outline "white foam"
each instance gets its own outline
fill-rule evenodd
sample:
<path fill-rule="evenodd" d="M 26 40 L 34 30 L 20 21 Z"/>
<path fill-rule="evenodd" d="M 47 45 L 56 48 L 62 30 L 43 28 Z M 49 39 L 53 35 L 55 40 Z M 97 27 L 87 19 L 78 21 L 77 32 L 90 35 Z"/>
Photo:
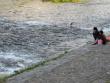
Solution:
<path fill-rule="evenodd" d="M 0 54 L 0 58 L 2 61 L 2 59 L 6 60 L 6 64 L 5 62 L 4 64 L 5 60 L 2 64 L 2 62 L 1 60 L 0 69 L 1 69 L 0 74 L 10 74 L 14 73 L 14 71 L 24 68 L 30 65 L 35 64 L 43 60 L 42 58 L 35 57 L 34 55 L 30 55 L 26 54 L 26 55 L 15 52 L 9 52 L 5 53 L 1 52 Z M 9 60 L 9 64 L 11 60 L 12 61 L 11 64 L 10 68 L 8 65 L 7 67 L 8 62 Z M 20 56 L 15 55 L 17 54 Z"/>
<path fill-rule="evenodd" d="M 35 25 L 51 25 L 49 23 L 37 21 L 27 21 L 23 23 L 26 23 L 24 24 Z"/>
<path fill-rule="evenodd" d="M 110 28 L 106 28 L 102 30 L 105 32 L 110 32 Z"/>

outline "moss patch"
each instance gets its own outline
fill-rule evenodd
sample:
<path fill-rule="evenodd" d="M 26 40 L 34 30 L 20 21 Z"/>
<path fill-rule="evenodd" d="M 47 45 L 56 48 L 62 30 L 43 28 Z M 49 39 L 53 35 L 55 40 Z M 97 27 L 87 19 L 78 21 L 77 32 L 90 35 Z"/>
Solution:
<path fill-rule="evenodd" d="M 110 80 L 108 80 L 104 83 L 110 83 Z"/>
<path fill-rule="evenodd" d="M 80 3 L 84 3 L 88 1 L 89 0 L 49 0 L 56 3 L 63 2 L 67 2 Z"/>
<path fill-rule="evenodd" d="M 1 75 L 0 76 L 0 83 L 5 83 L 6 81 L 6 77 L 7 79 L 8 75 L 3 74 Z"/>

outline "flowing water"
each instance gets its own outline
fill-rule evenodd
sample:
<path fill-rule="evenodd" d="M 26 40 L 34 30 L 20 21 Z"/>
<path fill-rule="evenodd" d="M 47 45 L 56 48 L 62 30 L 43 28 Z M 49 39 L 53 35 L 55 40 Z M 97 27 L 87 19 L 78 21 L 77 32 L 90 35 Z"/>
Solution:
<path fill-rule="evenodd" d="M 14 73 L 14 71 L 27 67 L 49 58 L 49 57 L 53 57 L 58 54 L 68 50 L 72 50 L 77 49 L 84 45 L 88 43 L 88 41 L 93 41 L 92 34 L 91 35 L 93 26 L 97 26 L 99 30 L 102 28 L 107 36 L 110 32 L 110 13 L 109 9 L 110 5 L 109 4 L 110 0 L 93 0 L 93 1 L 87 4 L 73 4 L 69 3 L 63 4 L 52 6 L 49 9 L 47 5 L 43 7 L 41 5 L 41 8 L 36 9 L 34 8 L 37 8 L 36 5 L 33 5 L 32 9 L 30 7 L 24 7 L 26 11 L 21 11 L 13 14 L 11 13 L 9 13 L 9 17 L 5 18 L 1 15 L 0 20 L 0 74 L 10 74 Z M 23 20 L 23 19 L 19 21 L 18 19 L 24 18 L 27 14 L 31 15 L 31 17 L 27 18 L 29 20 Z M 14 21 L 10 20 L 13 16 L 14 20 L 16 18 Z M 42 8 L 46 10 L 42 12 Z M 33 9 L 35 10 L 33 14 L 32 10 Z M 12 14 L 12 16 L 10 16 L 10 14 Z M 29 11 L 31 12 L 27 12 L 28 11 Z"/>
<path fill-rule="evenodd" d="M 35 25 L 34 23 L 36 22 L 34 20 L 33 22 L 19 23 L 12 24 L 14 23 L 8 23 L 8 24 L 5 22 L 4 21 L 3 27 L 0 28 L 0 64 L 0 73 L 12 73 L 16 70 L 17 70 L 33 65 L 31 64 L 35 64 L 43 60 L 48 58 L 50 56 L 54 56 L 54 55 L 64 51 L 67 50 L 72 49 L 76 49 L 85 44 L 88 42 L 90 35 L 89 31 L 88 30 L 84 30 L 75 28 L 69 28 L 58 27 L 50 25 L 42 25 L 38 24 L 37 26 L 37 21 Z M 107 28 L 103 30 L 105 31 L 109 31 L 110 29 L 108 28 Z M 8 26 L 11 26 L 10 29 Z M 89 37 L 87 36 L 85 35 L 89 35 Z"/>
<path fill-rule="evenodd" d="M 35 21 L 29 21 L 17 22 L 13 22 L 9 20 L 2 18 L 0 20 L 0 57 L 0 73 L 12 73 L 17 70 L 30 66 L 48 58 L 53 56 L 53 57 L 57 54 L 74 48 L 75 49 L 76 49 L 84 44 L 86 44 L 87 40 L 85 39 L 86 37 L 85 35 L 89 33 L 87 32 L 89 31 L 76 28 L 66 27 L 60 27 L 56 25 L 52 25 L 48 23 L 39 22 Z M 77 42 L 80 41 L 79 43 Z"/>
<path fill-rule="evenodd" d="M 33 64 L 35 64 L 48 58 L 52 56 L 54 57 L 56 54 L 69 50 L 76 49 L 84 45 L 91 39 L 91 35 L 89 30 L 85 29 L 81 29 L 73 27 L 64 27 L 48 24 L 50 23 L 46 23 L 34 21 L 18 22 L 14 22 L 4 19 L 5 20 L 0 20 L 1 21 L 0 30 L 0 73 L 3 74 L 3 73 L 10 74 L 14 73 L 14 71 L 19 70 L 23 68 L 31 66 Z M 104 31 L 108 31 L 110 30 L 107 26 L 109 26 L 110 25 L 106 25 Z"/>

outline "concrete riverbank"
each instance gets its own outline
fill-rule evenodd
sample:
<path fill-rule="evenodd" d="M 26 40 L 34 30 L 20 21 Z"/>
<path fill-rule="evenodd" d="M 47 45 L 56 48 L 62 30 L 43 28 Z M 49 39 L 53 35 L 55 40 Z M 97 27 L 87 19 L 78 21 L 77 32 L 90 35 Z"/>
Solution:
<path fill-rule="evenodd" d="M 21 74 L 11 78 L 7 80 L 7 83 L 110 83 L 110 53 L 109 48 L 110 50 L 110 45 L 104 45 L 106 46 L 99 45 L 93 46 L 95 45 L 86 45 L 88 46 L 83 46 L 82 48 L 72 51 L 68 53 L 62 58 L 48 64 L 43 67 L 37 68 L 29 72 L 25 72 Z"/>
<path fill-rule="evenodd" d="M 69 50 L 73 51 L 73 54 L 69 54 L 66 56 L 71 55 L 73 55 L 70 60 L 65 60 L 69 57 L 65 57 L 65 59 L 60 60 L 63 64 L 61 64 L 62 66 L 61 67 L 57 66 L 53 66 L 44 68 L 42 72 L 44 71 L 44 75 L 38 74 L 37 69 L 30 71 L 34 73 L 27 73 L 27 72 L 9 79 L 7 82 L 11 83 L 16 83 L 20 81 L 22 83 L 24 82 L 29 83 L 36 83 L 37 75 L 40 75 L 41 81 L 37 80 L 38 83 L 41 82 L 45 83 L 46 80 L 50 82 L 52 78 L 52 83 L 55 78 L 55 83 L 58 79 L 60 83 L 60 79 L 55 77 L 53 76 L 54 71 L 50 70 L 55 68 L 55 74 L 61 72 L 61 77 L 63 77 L 62 73 L 67 72 L 70 68 L 70 74 L 71 72 L 73 76 L 69 78 L 69 74 L 67 74 L 67 77 L 61 78 L 62 79 L 73 79 L 75 83 L 83 81 L 86 83 L 96 83 L 101 81 L 101 83 L 105 82 L 105 83 L 109 81 L 109 66 L 109 60 L 109 53 L 108 48 L 109 50 L 109 45 L 107 46 L 97 46 L 83 47 L 83 49 L 79 49 L 84 45 L 85 45 L 89 42 L 87 41 L 92 41 L 92 37 L 91 33 L 94 26 L 97 26 L 99 30 L 103 29 L 106 34 L 109 34 L 110 30 L 110 1 L 108 0 L 92 0 L 89 2 L 84 4 L 68 3 L 64 3 L 56 4 L 48 2 L 44 3 L 38 0 L 33 0 L 29 3 L 25 3 L 16 5 L 7 5 L 7 3 L 4 7 L 3 4 L 0 4 L 0 63 L 1 61 L 0 68 L 0 73 L 11 73 L 9 72 L 14 73 L 14 71 L 24 68 L 33 64 L 35 64 L 40 61 L 48 58 L 52 56 L 54 57 L 55 54 Z M 50 74 L 50 79 L 47 79 L 48 73 L 45 74 L 47 71 L 50 67 L 49 72 L 53 74 L 51 75 Z M 103 80 L 99 75 L 103 76 L 103 73 L 105 77 Z M 97 54 L 99 57 L 100 53 L 102 53 L 98 60 L 97 58 Z M 78 64 L 80 66 L 75 66 L 76 70 L 73 66 Z M 104 57 L 104 56 L 103 52 L 108 55 Z M 103 62 L 103 58 L 108 61 Z M 72 63 L 72 68 L 68 65 Z M 67 68 L 63 70 L 64 65 Z M 78 55 L 76 60 L 75 56 L 74 55 Z M 83 51 L 85 56 L 82 55 Z M 63 63 L 64 60 L 67 63 Z M 94 72 L 98 74 L 98 75 L 94 74 Z M 89 57 L 89 52 L 91 53 Z M 103 64 L 99 66 L 98 67 L 99 64 Z M 94 62 L 91 61 L 94 59 Z M 82 59 L 84 59 L 84 63 L 83 61 Z M 56 64 L 60 64 L 59 62 Z M 99 73 L 97 72 L 101 72 L 101 74 Z M 75 51 L 76 54 L 74 54 Z M 96 50 L 97 52 L 94 51 Z M 99 60 L 98 62 L 96 61 Z M 96 77 L 97 79 L 94 78 Z"/>

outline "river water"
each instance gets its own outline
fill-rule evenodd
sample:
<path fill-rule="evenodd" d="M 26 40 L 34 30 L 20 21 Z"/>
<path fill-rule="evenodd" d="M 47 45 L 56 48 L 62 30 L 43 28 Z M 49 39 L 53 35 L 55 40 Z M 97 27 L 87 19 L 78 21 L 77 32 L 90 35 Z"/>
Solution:
<path fill-rule="evenodd" d="M 56 55 L 65 51 L 76 49 L 88 43 L 88 41 L 92 41 L 91 30 L 75 28 L 76 27 L 63 27 L 55 25 L 52 25 L 48 23 L 39 22 L 35 21 L 16 22 L 15 22 L 5 19 L 1 19 L 0 22 L 1 23 L 0 26 L 0 73 L 2 74 L 6 73 L 7 74 L 11 74 L 15 72 L 13 71 L 19 70 L 23 68 L 25 68 L 44 60 L 50 58 L 48 57 L 53 57 Z M 109 31 L 109 25 L 110 24 L 106 25 L 104 31 Z"/>
<path fill-rule="evenodd" d="M 77 49 L 86 44 L 89 42 L 93 41 L 92 34 L 92 28 L 93 26 L 97 26 L 99 30 L 102 28 L 107 36 L 110 32 L 110 11 L 108 11 L 110 6 L 108 0 L 96 0 L 91 2 L 87 4 L 77 4 L 79 5 L 68 3 L 69 4 L 64 4 L 60 6 L 57 7 L 60 9 L 55 12 L 57 13 L 52 13 L 52 15 L 49 14 L 49 18 L 51 19 L 48 19 L 48 15 L 38 18 L 39 20 L 32 20 L 32 19 L 21 21 L 15 21 L 9 20 L 9 18 L 0 17 L 0 74 L 5 74 L 3 73 L 10 74 L 14 73 L 14 71 L 19 70 L 23 68 L 28 67 L 39 62 L 59 54 L 65 51 Z M 73 12 L 70 6 L 71 6 L 77 8 Z M 58 14 L 58 11 L 62 11 L 61 14 L 61 16 L 60 18 L 60 14 Z M 67 7 L 70 9 L 66 10 L 66 8 Z M 63 12 L 65 13 L 62 14 L 62 13 Z M 50 16 L 54 15 L 53 16 L 53 17 Z M 65 6 L 65 10 L 64 8 Z"/>
<path fill-rule="evenodd" d="M 7 19 L 1 18 L 0 21 L 0 64 L 0 73 L 12 73 L 17 70 L 27 67 L 49 58 L 49 57 L 53 57 L 58 54 L 71 49 L 76 49 L 84 44 L 86 44 L 87 40 L 85 35 L 90 33 L 86 30 L 84 30 L 72 27 L 63 27 L 55 25 L 52 25 L 48 23 L 33 21 L 14 22 Z M 81 42 L 78 42 L 79 41 Z"/>

